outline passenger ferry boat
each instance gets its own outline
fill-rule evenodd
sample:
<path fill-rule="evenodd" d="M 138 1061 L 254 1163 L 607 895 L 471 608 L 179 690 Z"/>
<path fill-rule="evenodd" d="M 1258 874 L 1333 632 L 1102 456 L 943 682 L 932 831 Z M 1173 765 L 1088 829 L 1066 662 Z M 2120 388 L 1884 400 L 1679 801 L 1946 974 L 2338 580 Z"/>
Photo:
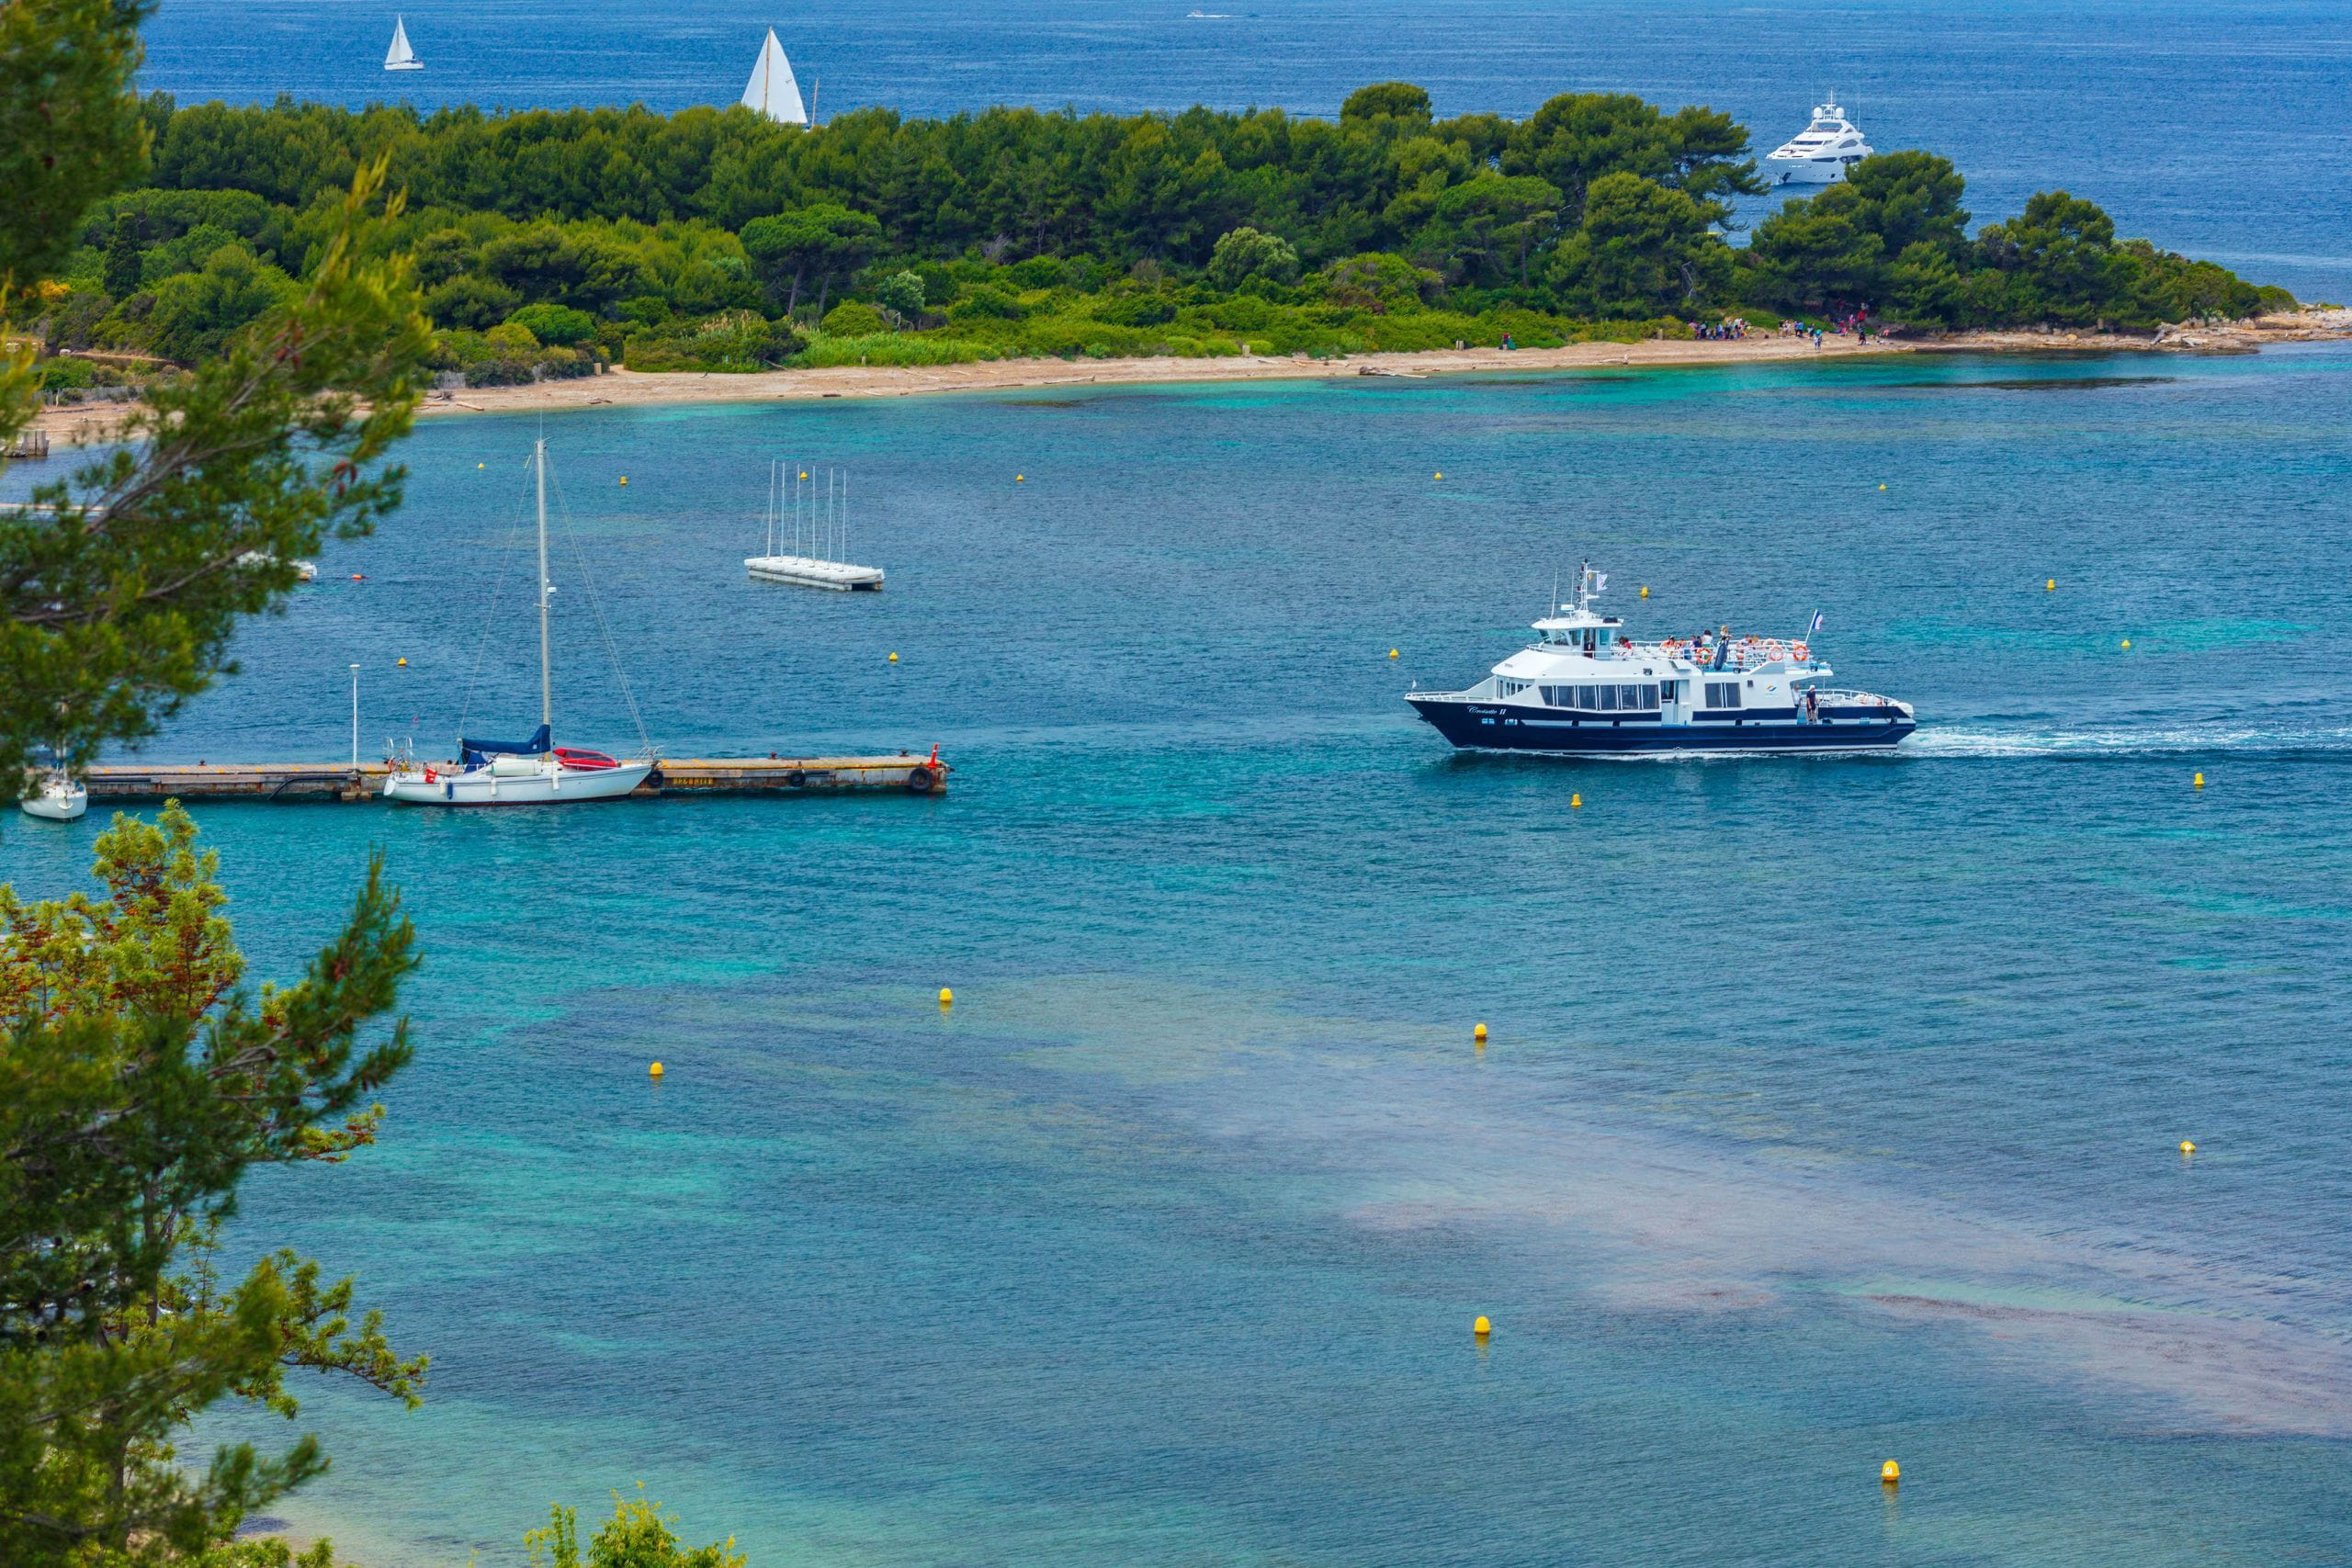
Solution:
<path fill-rule="evenodd" d="M 1842 179 L 1849 166 L 1873 154 L 1859 129 L 1833 101 L 1815 107 L 1806 130 L 1772 151 L 1764 160 L 1765 172 L 1778 184 L 1833 184 Z"/>
<path fill-rule="evenodd" d="M 1894 749 L 1917 728 L 1911 705 L 1883 696 L 1823 685 L 1834 671 L 1815 660 L 1808 642 L 1713 634 L 1639 643 L 1625 635 L 1621 619 L 1594 612 L 1589 600 L 1605 587 L 1607 575 L 1581 570 L 1574 601 L 1532 624 L 1539 640 L 1494 666 L 1490 677 L 1464 691 L 1408 693 L 1406 700 L 1454 746 L 1464 749 L 1589 755 L 1884 750 Z"/>

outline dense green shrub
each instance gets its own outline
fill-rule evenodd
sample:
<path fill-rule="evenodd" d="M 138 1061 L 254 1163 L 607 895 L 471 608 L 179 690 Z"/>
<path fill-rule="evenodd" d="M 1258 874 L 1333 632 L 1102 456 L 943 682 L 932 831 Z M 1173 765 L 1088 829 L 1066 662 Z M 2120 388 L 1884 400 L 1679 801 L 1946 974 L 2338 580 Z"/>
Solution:
<path fill-rule="evenodd" d="M 851 300 L 833 307 L 823 319 L 820 329 L 825 336 L 859 337 L 885 332 L 888 324 L 874 307 L 862 301 Z"/>
<path fill-rule="evenodd" d="M 786 321 L 766 320 L 752 310 L 723 311 L 699 321 L 674 321 L 629 333 L 624 346 L 624 364 L 635 371 L 751 372 L 777 367 L 802 352 L 806 340 Z"/>
<path fill-rule="evenodd" d="M 1485 342 L 1510 310 L 1528 344 L 1745 308 L 1815 316 L 1860 309 L 1917 325 L 2105 324 L 2132 326 L 2288 307 L 2225 269 L 2123 238 L 2096 205 L 2055 190 L 1972 232 L 1962 178 L 1946 159 L 1912 150 L 1865 159 L 1838 185 L 1783 205 L 1739 248 L 1724 240 L 1734 196 L 1757 190 L 1745 130 L 1709 109 L 1665 111 L 1627 94 L 1562 94 L 1520 122 L 1483 114 L 1436 119 L 1422 88 L 1384 82 L 1352 94 L 1336 122 L 1265 110 L 1117 116 L 1005 108 L 935 120 L 860 109 L 817 129 L 782 128 L 741 110 L 346 111 L 313 105 L 149 107 L 157 137 L 151 187 L 110 197 L 81 227 L 51 340 L 199 356 L 231 321 L 280 296 L 329 235 L 336 192 L 363 158 L 385 154 L 410 200 L 383 242 L 410 247 L 433 324 L 446 334 L 522 321 L 541 348 L 598 349 L 638 365 L 747 367 L 782 358 L 772 321 L 820 322 L 826 338 L 864 341 L 893 325 L 963 345 L 943 354 L 1221 352 L 1238 340 L 1320 355 L 1382 344 Z M 763 325 L 707 330 L 720 316 Z"/>
<path fill-rule="evenodd" d="M 584 311 L 563 306 L 544 302 L 523 307 L 509 317 L 508 321 L 524 328 L 540 344 L 573 346 L 594 341 L 597 330 L 597 319 Z"/>

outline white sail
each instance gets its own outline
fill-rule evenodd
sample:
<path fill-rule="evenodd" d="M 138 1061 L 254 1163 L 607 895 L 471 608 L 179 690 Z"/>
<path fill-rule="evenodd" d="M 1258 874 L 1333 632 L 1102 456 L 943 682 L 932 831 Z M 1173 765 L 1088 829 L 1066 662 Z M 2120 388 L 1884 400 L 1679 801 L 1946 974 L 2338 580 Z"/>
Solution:
<path fill-rule="evenodd" d="M 806 126 L 809 121 L 791 67 L 772 27 L 741 98 L 742 104 L 774 121 Z"/>
<path fill-rule="evenodd" d="M 383 66 L 386 71 L 423 70 L 422 62 L 416 59 L 404 29 L 404 18 L 396 18 L 395 31 Z"/>

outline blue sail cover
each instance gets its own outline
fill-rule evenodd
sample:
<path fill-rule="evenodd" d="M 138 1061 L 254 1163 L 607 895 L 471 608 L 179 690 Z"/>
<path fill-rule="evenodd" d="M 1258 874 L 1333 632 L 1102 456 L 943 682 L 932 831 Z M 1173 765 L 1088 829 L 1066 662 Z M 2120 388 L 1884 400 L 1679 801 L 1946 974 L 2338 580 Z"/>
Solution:
<path fill-rule="evenodd" d="M 551 750 L 550 727 L 543 722 L 527 741 L 515 742 L 460 738 L 461 763 L 468 768 L 484 766 L 492 754 L 544 755 Z"/>

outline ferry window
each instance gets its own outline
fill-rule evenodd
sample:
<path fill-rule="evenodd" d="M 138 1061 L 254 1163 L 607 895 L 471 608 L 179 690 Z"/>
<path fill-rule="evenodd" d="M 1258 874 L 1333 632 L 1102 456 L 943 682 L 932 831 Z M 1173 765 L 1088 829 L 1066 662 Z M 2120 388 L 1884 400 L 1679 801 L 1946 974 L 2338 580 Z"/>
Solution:
<path fill-rule="evenodd" d="M 1613 685 L 1605 685 L 1599 688 L 1599 707 L 1604 711 L 1614 711 L 1617 707 L 1618 688 Z"/>
<path fill-rule="evenodd" d="M 1661 682 L 1658 690 L 1663 700 L 1667 703 L 1675 701 L 1676 682 Z"/>
<path fill-rule="evenodd" d="M 1619 687 L 1619 705 L 1625 709 L 1637 709 L 1643 706 L 1640 698 L 1640 687 L 1629 684 Z"/>
<path fill-rule="evenodd" d="M 1584 646 L 1587 652 L 1592 652 L 1596 646 L 1596 632 L 1591 629 L 1587 629 L 1584 635 Z"/>
<path fill-rule="evenodd" d="M 1659 700 L 1660 687 L 1654 684 L 1645 684 L 1642 688 L 1642 706 L 1646 709 L 1657 709 L 1660 705 Z"/>
<path fill-rule="evenodd" d="M 1597 687 L 1589 684 L 1578 686 L 1577 705 L 1589 710 L 1599 708 Z"/>

